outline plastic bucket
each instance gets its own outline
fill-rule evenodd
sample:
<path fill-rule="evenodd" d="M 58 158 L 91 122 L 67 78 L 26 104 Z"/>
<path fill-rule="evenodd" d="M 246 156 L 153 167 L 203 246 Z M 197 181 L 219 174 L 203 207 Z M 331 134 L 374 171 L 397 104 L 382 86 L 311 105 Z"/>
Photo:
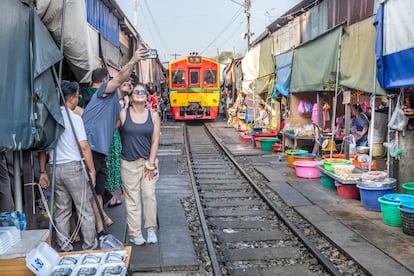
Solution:
<path fill-rule="evenodd" d="M 272 147 L 275 142 L 281 141 L 277 138 L 259 138 L 260 143 L 260 147 L 262 151 L 272 151 L 273 149 Z"/>
<path fill-rule="evenodd" d="M 364 208 L 368 210 L 375 211 L 381 211 L 381 207 L 378 198 L 383 196 L 384 195 L 392 193 L 392 192 L 395 187 L 365 187 L 358 185 L 357 186 L 359 189 L 361 201 Z"/>
<path fill-rule="evenodd" d="M 287 155 L 288 166 L 292 168 L 296 168 L 295 167 L 293 163 L 294 163 L 294 158 L 293 154 L 296 153 L 308 153 L 308 150 L 286 150 L 285 152 Z"/>
<path fill-rule="evenodd" d="M 314 161 L 316 154 L 310 153 L 294 153 L 293 156 L 294 162 L 299 161 Z"/>
<path fill-rule="evenodd" d="M 297 176 L 303 178 L 320 178 L 320 172 L 318 168 L 316 168 L 317 165 L 321 165 L 323 163 L 319 161 L 295 161 L 294 164 Z"/>
<path fill-rule="evenodd" d="M 358 200 L 360 197 L 359 190 L 356 186 L 356 184 L 347 184 L 335 183 L 335 185 L 337 188 L 338 196 L 345 199 L 354 199 Z"/>
<path fill-rule="evenodd" d="M 372 146 L 372 156 L 375 157 L 383 156 L 385 151 L 384 148 L 382 141 L 381 143 L 373 143 Z"/>
<path fill-rule="evenodd" d="M 383 222 L 387 225 L 392 226 L 399 227 L 403 224 L 401 222 L 400 211 L 398 208 L 399 204 L 400 206 L 400 201 L 391 201 L 384 198 L 384 196 L 382 196 L 378 198 L 381 207 Z"/>
<path fill-rule="evenodd" d="M 334 179 L 330 177 L 323 173 L 320 173 L 322 184 L 323 187 L 327 189 L 336 190 L 335 181 Z"/>
<path fill-rule="evenodd" d="M 410 195 L 414 195 L 414 182 L 409 182 L 402 184 L 402 188 L 403 188 L 406 194 Z"/>

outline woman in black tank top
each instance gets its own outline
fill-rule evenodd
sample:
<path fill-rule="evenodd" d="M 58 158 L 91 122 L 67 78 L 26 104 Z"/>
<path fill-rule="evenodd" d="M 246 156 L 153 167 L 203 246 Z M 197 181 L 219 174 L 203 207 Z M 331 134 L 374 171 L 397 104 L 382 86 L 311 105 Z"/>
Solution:
<path fill-rule="evenodd" d="M 120 131 L 122 144 L 121 161 L 121 169 L 122 183 L 126 205 L 129 241 L 136 245 L 141 245 L 145 243 L 156 243 L 157 239 L 156 232 L 157 228 L 155 187 L 159 175 L 158 170 L 158 161 L 156 157 L 159 145 L 160 131 L 160 119 L 158 113 L 148 110 L 145 106 L 148 94 L 143 84 L 137 84 L 134 89 L 130 97 L 130 107 L 121 111 L 120 120 Z M 144 228 L 147 233 L 147 238 L 145 239 L 142 232 L 141 211 L 141 196 L 144 210 Z"/>

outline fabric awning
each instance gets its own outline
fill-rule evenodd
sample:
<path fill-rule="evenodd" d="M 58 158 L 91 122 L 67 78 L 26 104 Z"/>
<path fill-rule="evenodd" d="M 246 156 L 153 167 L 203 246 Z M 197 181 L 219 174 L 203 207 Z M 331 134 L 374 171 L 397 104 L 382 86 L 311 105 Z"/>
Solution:
<path fill-rule="evenodd" d="M 340 37 L 340 29 L 343 26 L 339 26 L 316 38 L 299 46 L 295 51 L 294 54 L 292 66 L 292 73 L 290 87 L 291 92 L 319 91 L 324 90 L 324 84 L 330 83 L 335 81 L 338 52 L 338 46 Z"/>
<path fill-rule="evenodd" d="M 272 92 L 274 87 L 275 74 L 274 71 L 275 65 L 273 55 L 273 39 L 267 39 L 261 43 L 260 49 L 259 62 L 259 73 L 255 83 L 255 94 L 261 94 L 267 92 Z"/>
<path fill-rule="evenodd" d="M 255 81 L 259 74 L 259 65 L 260 47 L 261 45 L 259 44 L 246 53 L 245 57 L 242 59 L 242 63 L 243 81 Z"/>
<path fill-rule="evenodd" d="M 375 55 L 373 46 L 375 43 L 375 30 L 372 24 L 375 17 L 371 17 L 347 27 L 342 38 L 340 69 L 340 84 L 349 88 L 371 93 L 373 92 L 373 87 L 375 63 Z M 384 95 L 387 93 L 377 84 L 376 94 Z"/>
<path fill-rule="evenodd" d="M 65 21 L 63 33 L 64 42 L 63 46 L 64 50 L 63 53 L 68 63 L 78 82 L 87 83 L 90 79 L 90 72 L 94 69 L 98 67 L 93 52 L 88 25 L 86 18 L 86 7 L 85 1 L 66 1 L 68 2 L 65 7 Z M 38 7 L 37 11 L 43 23 L 51 33 L 57 45 L 60 45 L 62 29 L 62 17 L 63 1 L 38 0 Z"/>
<path fill-rule="evenodd" d="M 375 51 L 377 62 L 377 77 L 379 82 L 383 88 L 388 89 L 410 86 L 414 86 L 414 18 L 412 12 L 414 8 L 414 1 L 394 0 L 392 1 L 386 1 L 379 6 L 374 24 L 376 26 L 377 36 L 375 46 Z"/>
<path fill-rule="evenodd" d="M 10 20 L 2 21 L 2 32 L 0 41 L 1 47 L 0 58 L 2 62 L 0 66 L 0 81 L 1 85 L 0 94 L 0 150 L 44 150 L 56 141 L 62 129 L 63 119 L 60 111 L 58 99 L 52 74 L 51 67 L 62 59 L 60 52 L 55 43 L 35 12 L 33 7 L 29 7 L 21 1 L 7 0 L 2 3 Z"/>
<path fill-rule="evenodd" d="M 276 66 L 275 73 L 276 71 L 276 83 L 274 89 L 275 95 L 278 92 L 285 96 L 289 96 L 289 87 L 291 79 L 291 74 L 292 58 L 293 54 L 292 50 L 288 51 L 275 56 Z"/>

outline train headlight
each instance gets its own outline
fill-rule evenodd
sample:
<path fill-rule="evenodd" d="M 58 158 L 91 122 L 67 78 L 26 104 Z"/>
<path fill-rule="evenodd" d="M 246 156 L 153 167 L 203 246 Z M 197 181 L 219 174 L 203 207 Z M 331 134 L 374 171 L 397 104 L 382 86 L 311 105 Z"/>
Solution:
<path fill-rule="evenodd" d="M 213 102 L 216 103 L 218 102 L 217 99 L 213 99 Z"/>
<path fill-rule="evenodd" d="M 175 99 L 173 99 L 173 103 L 177 103 L 177 100 Z"/>

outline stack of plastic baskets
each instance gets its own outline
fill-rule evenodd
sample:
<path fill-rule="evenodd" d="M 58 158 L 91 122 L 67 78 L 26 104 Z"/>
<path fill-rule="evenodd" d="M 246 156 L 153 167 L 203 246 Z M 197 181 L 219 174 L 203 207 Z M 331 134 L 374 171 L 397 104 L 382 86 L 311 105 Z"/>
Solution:
<path fill-rule="evenodd" d="M 407 195 L 401 202 L 401 206 L 397 207 L 400 211 L 401 216 L 402 228 L 403 233 L 407 234 L 408 235 L 414 235 L 414 196 L 412 195 Z"/>

